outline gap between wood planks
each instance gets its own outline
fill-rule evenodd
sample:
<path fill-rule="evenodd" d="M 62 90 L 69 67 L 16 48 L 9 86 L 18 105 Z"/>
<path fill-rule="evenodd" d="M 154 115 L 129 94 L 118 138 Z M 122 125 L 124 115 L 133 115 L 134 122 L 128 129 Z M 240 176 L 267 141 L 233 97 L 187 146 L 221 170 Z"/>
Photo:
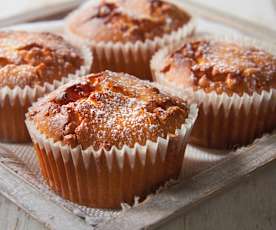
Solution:
<path fill-rule="evenodd" d="M 129 225 L 133 229 L 154 228 L 180 215 L 182 215 L 195 206 L 232 186 L 243 178 L 249 175 L 257 169 L 261 168 L 271 162 L 276 160 L 276 133 L 258 140 L 252 145 L 248 147 L 239 149 L 238 151 L 232 153 L 233 155 L 212 167 L 193 177 L 184 181 L 177 185 L 171 187 L 159 194 L 153 196 L 145 202 L 123 213 L 118 217 L 97 227 L 99 229 L 107 229 L 120 230 L 129 229 Z"/>

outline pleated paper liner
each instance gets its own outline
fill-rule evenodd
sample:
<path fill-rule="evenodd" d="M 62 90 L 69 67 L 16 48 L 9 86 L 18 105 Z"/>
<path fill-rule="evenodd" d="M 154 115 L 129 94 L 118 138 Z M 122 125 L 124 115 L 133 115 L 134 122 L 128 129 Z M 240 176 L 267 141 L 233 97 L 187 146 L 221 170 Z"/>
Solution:
<path fill-rule="evenodd" d="M 22 183 L 27 183 L 31 186 L 43 196 L 50 202 L 53 202 L 59 206 L 64 208 L 69 212 L 85 220 L 86 223 L 90 225 L 95 226 L 101 223 L 117 217 L 124 210 L 99 209 L 84 207 L 64 199 L 56 194 L 48 187 L 40 173 L 39 167 L 34 150 L 32 145 L 30 144 L 0 143 L 0 164 L 4 164 L 5 168 L 9 170 L 18 176 L 22 181 Z M 14 192 L 16 193 L 18 188 L 14 187 Z"/>
<path fill-rule="evenodd" d="M 255 93 L 249 96 L 247 94 L 241 97 L 237 95 L 230 97 L 226 94 L 218 96 L 214 93 L 206 95 L 207 94 L 201 91 L 195 93 L 195 99 L 199 104 L 200 110 L 199 117 L 191 136 L 190 142 L 197 145 L 216 148 L 229 148 L 247 145 L 247 144 L 252 143 L 255 138 L 262 136 L 263 133 L 269 132 L 276 128 L 276 120 L 275 116 L 276 112 L 276 90 L 271 90 L 267 92 L 265 90 L 260 94 Z"/>
<path fill-rule="evenodd" d="M 197 107 L 191 104 L 189 115 L 180 129 L 176 130 L 175 134 L 168 134 L 166 139 L 158 137 L 156 142 L 148 140 L 144 146 L 137 144 L 132 148 L 125 146 L 121 149 L 117 149 L 114 145 L 109 151 L 102 149 L 96 151 L 93 147 L 84 150 L 79 146 L 73 149 L 60 143 L 46 137 L 38 131 L 32 121 L 26 119 L 26 124 L 34 145 L 39 162 L 42 174 L 52 189 L 64 198 L 79 204 L 85 205 L 90 207 L 105 208 L 119 208 L 122 203 L 132 204 L 136 195 L 142 199 L 169 179 L 176 179 L 179 175 L 181 168 L 187 142 L 191 129 L 197 116 Z"/>
<path fill-rule="evenodd" d="M 131 74 L 145 80 L 152 80 L 151 75 L 150 67 L 149 63 L 152 56 L 157 50 L 170 44 L 178 44 L 186 37 L 192 35 L 195 29 L 195 18 L 189 14 L 191 18 L 188 22 L 176 31 L 172 32 L 161 37 L 157 37 L 153 40 L 147 40 L 144 42 L 138 41 L 134 43 L 129 42 L 127 43 L 116 42 L 118 43 L 108 42 L 95 42 L 86 40 L 80 37 L 73 32 L 70 27 L 70 23 L 79 12 L 91 5 L 97 4 L 97 1 L 90 1 L 68 16 L 65 22 L 65 33 L 72 42 L 76 44 L 82 43 L 85 41 L 92 49 L 94 57 L 93 68 L 93 72 L 99 72 L 108 69 L 117 72 L 123 72 Z M 180 9 L 181 5 L 179 5 Z"/>
<path fill-rule="evenodd" d="M 90 71 L 92 63 L 92 54 L 89 48 L 82 46 L 80 50 L 85 62 L 76 72 L 65 77 L 60 80 L 54 80 L 53 83 L 44 83 L 44 85 L 40 86 L 39 85 L 32 88 L 28 86 L 21 88 L 17 86 L 12 89 L 8 87 L 4 87 L 0 89 L 0 140 L 4 141 L 19 142 L 24 142 L 31 141 L 25 125 L 25 114 L 32 103 L 36 101 L 40 97 L 52 91 L 61 85 L 67 82 L 68 80 L 86 75 Z"/>
<path fill-rule="evenodd" d="M 252 143 L 255 138 L 259 137 L 266 132 L 270 132 L 276 128 L 276 89 L 272 89 L 258 93 L 254 93 L 251 95 L 245 94 L 241 96 L 234 94 L 230 96 L 225 93 L 219 95 L 215 92 L 207 93 L 203 90 L 194 90 L 190 88 L 184 88 L 166 80 L 165 76 L 159 71 L 165 58 L 174 47 L 170 47 L 159 51 L 154 56 L 151 62 L 151 67 L 155 81 L 164 85 L 169 86 L 174 89 L 175 93 L 194 103 L 199 104 L 199 115 L 192 132 L 190 139 L 190 143 L 204 147 L 225 149 L 246 145 Z M 241 37 L 235 37 L 227 35 L 222 37 L 214 36 L 207 36 L 198 38 L 233 41 L 245 46 L 254 46 L 275 54 L 273 47 L 270 48 L 258 41 Z"/>
<path fill-rule="evenodd" d="M 38 163 L 33 146 L 28 144 L 0 143 L 0 164 L 4 164 L 7 168 L 17 175 L 22 181 L 26 182 L 30 185 L 50 202 L 53 202 L 67 210 L 69 212 L 85 220 L 89 225 L 95 226 L 115 218 L 119 215 L 123 214 L 126 208 L 131 208 L 127 204 L 121 204 L 123 209 L 103 209 L 91 208 L 84 206 L 82 206 L 64 199 L 55 193 L 49 188 L 41 175 Z M 182 167 L 182 171 L 180 177 L 180 181 L 188 177 L 189 178 L 205 169 L 210 167 L 219 162 L 231 156 L 231 154 L 226 156 L 225 152 L 202 149 L 188 145 L 186 149 L 185 156 Z M 152 198 L 148 197 L 144 202 L 148 201 Z M 17 188 L 14 188 L 14 192 L 17 192 Z M 143 201 L 139 198 L 139 204 Z"/>
<path fill-rule="evenodd" d="M 0 143 L 0 165 L 4 164 L 6 169 L 10 170 L 20 178 L 22 182 L 27 183 L 31 186 L 50 202 L 53 202 L 73 214 L 83 219 L 88 224 L 95 227 L 119 216 L 124 214 L 125 208 L 131 208 L 125 204 L 122 204 L 123 209 L 97 209 L 79 205 L 64 199 L 53 192 L 47 185 L 41 176 L 39 170 L 38 162 L 37 162 L 33 147 L 29 144 Z M 251 149 L 252 145 L 236 150 L 238 151 L 220 150 L 216 150 L 201 148 L 189 145 L 188 144 L 185 154 L 185 159 L 183 162 L 180 181 L 196 176 L 201 172 L 208 170 L 216 164 L 234 157 L 247 149 Z M 263 143 L 263 139 L 268 138 L 266 136 L 255 141 L 253 145 L 259 145 Z M 150 202 L 151 198 L 150 196 L 143 202 Z M 18 192 L 18 188 L 14 188 L 14 193 Z M 276 132 L 274 132 L 273 136 L 276 137 Z M 141 203 L 139 199 L 139 205 L 144 205 Z M 162 193 L 163 190 L 158 191 Z"/>

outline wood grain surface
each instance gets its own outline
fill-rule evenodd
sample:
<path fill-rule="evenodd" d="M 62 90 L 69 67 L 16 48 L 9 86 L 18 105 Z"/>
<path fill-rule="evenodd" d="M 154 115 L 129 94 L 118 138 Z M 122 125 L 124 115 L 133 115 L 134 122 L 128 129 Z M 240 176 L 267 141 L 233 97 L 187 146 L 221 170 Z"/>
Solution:
<path fill-rule="evenodd" d="M 179 229 L 192 230 L 222 230 L 220 229 L 227 230 L 275 230 L 276 226 L 276 198 L 275 200 L 276 182 L 275 178 L 276 172 L 276 162 L 275 160 L 261 168 L 259 168 L 249 175 L 240 180 L 236 185 L 228 189 L 227 192 L 220 193 L 206 202 L 204 202 L 192 209 L 183 216 L 179 216 L 173 219 L 159 228 L 161 230 L 175 230 Z"/>
<path fill-rule="evenodd" d="M 99 229 L 107 229 L 122 230 L 126 229 L 130 226 L 134 229 L 140 229 L 144 227 L 151 228 L 155 228 L 175 217 L 179 215 L 183 215 L 192 208 L 206 200 L 228 189 L 244 177 L 249 175 L 257 169 L 262 167 L 270 162 L 275 161 L 276 157 L 276 134 L 265 137 L 249 147 L 241 149 L 233 153 L 231 157 L 217 164 L 213 167 L 173 187 L 166 189 L 163 192 L 151 197 L 145 202 L 131 209 L 127 212 L 108 223 L 101 225 Z"/>
<path fill-rule="evenodd" d="M 187 8 L 191 10 L 194 14 L 209 20 L 214 21 L 220 22 L 220 23 L 225 25 L 226 26 L 232 27 L 243 32 L 243 33 L 248 35 L 259 39 L 264 40 L 269 43 L 272 43 L 276 44 L 276 30 L 272 30 L 271 28 L 262 26 L 247 20 L 238 18 L 228 13 L 222 12 L 213 8 L 211 8 L 207 6 L 200 3 L 193 2 L 192 0 L 187 0 L 183 5 Z"/>
<path fill-rule="evenodd" d="M 243 1 L 237 0 L 226 1 L 216 0 L 188 0 L 194 3 L 199 3 L 204 6 L 214 9 L 223 13 L 229 14 L 236 18 L 240 18 L 260 26 L 266 27 L 275 31 L 276 31 L 276 15 L 275 0 L 241 0 Z M 183 4 L 187 0 L 182 0 Z"/>

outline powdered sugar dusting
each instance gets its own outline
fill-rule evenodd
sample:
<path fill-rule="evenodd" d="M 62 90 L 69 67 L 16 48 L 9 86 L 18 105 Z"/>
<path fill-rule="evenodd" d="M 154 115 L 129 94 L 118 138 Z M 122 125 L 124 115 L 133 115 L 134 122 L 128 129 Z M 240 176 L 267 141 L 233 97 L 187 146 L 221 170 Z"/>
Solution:
<path fill-rule="evenodd" d="M 40 33 L 17 31 L 2 31 L 0 34 L 0 87 L 7 86 L 11 88 L 18 86 L 22 88 L 27 85 L 32 86 L 37 85 L 41 85 L 46 82 L 53 82 L 53 80 L 59 80 L 63 77 L 67 76 L 69 73 L 73 73 L 80 68 L 80 67 L 84 62 L 80 56 L 79 51 L 64 40 L 60 36 L 49 33 Z"/>
<path fill-rule="evenodd" d="M 185 43 L 183 46 L 173 53 L 166 59 L 165 66 L 162 71 L 168 76 L 173 75 L 177 70 L 175 69 L 189 69 L 187 77 L 191 76 L 190 80 L 188 79 L 190 85 L 192 85 L 196 88 L 203 88 L 208 92 L 214 90 L 218 93 L 227 92 L 225 93 L 231 94 L 234 92 L 240 94 L 247 93 L 251 94 L 256 91 L 267 90 L 271 88 L 276 88 L 276 57 L 262 50 L 252 47 L 245 47 L 233 42 L 202 40 L 197 40 Z M 177 76 L 177 78 L 185 77 L 185 73 L 181 76 Z"/>
<path fill-rule="evenodd" d="M 164 137 L 169 133 L 175 133 L 175 130 L 180 127 L 187 117 L 188 111 L 186 103 L 180 99 L 171 97 L 160 93 L 159 90 L 135 78 L 125 74 L 118 74 L 106 71 L 97 75 L 93 74 L 75 84 L 65 87 L 62 94 L 59 90 L 53 93 L 47 98 L 40 102 L 40 106 L 50 105 L 56 109 L 51 109 L 51 112 L 47 114 L 41 112 L 40 107 L 35 108 L 32 115 L 35 120 L 44 119 L 45 123 L 37 123 L 39 129 L 48 133 L 60 132 L 59 138 L 63 140 L 66 144 L 75 145 L 81 144 L 85 148 L 92 146 L 99 148 L 104 147 L 109 150 L 114 144 L 119 148 L 126 144 L 133 147 L 135 143 L 145 144 L 148 139 L 155 141 L 159 136 Z M 63 97 L 52 97 L 60 94 Z"/>

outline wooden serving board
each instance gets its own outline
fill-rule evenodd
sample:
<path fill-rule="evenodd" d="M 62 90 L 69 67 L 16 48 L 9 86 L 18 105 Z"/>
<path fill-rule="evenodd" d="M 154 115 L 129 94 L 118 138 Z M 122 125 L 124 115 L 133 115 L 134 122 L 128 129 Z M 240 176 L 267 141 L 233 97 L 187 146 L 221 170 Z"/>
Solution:
<path fill-rule="evenodd" d="M 61 18 L 84 1 L 85 0 L 38 0 L 34 1 L 22 0 L 21 1 L 15 0 L 10 0 L 4 3 L 3 5 L 4 1 L 1 2 L 0 27 L 12 25 L 16 23 L 28 22 L 36 20 L 40 20 L 44 18 L 50 19 L 55 18 Z"/>
<path fill-rule="evenodd" d="M 41 178 L 32 148 L 30 144 L 25 145 L 0 143 L 0 229 L 119 229 L 141 229 L 146 228 L 159 229 L 187 229 L 191 230 L 206 229 L 276 229 L 276 159 L 276 133 L 267 135 L 255 141 L 252 145 L 233 151 L 219 151 L 188 146 L 181 176 L 179 182 L 162 189 L 156 194 L 149 196 L 143 203 L 139 203 L 133 207 L 124 206 L 124 210 L 104 210 L 82 207 L 62 199 L 49 190 Z M 261 27 L 186 1 L 184 6 L 198 16 L 197 33 L 232 33 L 245 35 L 258 38 L 270 44 L 275 43 L 276 32 Z M 19 25 L 12 29 L 21 29 L 62 33 L 63 21 L 53 21 Z"/>

